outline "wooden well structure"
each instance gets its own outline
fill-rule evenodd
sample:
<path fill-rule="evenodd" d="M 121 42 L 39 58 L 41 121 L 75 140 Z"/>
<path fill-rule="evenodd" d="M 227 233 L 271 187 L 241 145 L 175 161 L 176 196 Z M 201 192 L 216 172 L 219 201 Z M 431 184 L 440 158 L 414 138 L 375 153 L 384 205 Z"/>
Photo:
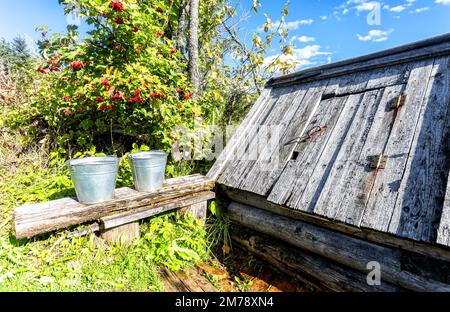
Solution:
<path fill-rule="evenodd" d="M 390 291 L 405 290 L 450 291 L 450 283 L 450 35 L 445 35 L 392 49 L 271 79 L 209 173 L 209 177 L 217 180 L 219 193 L 233 222 L 232 237 L 238 242 L 283 270 L 299 277 L 308 276 L 331 290 Z M 373 267 L 373 262 L 380 263 L 381 285 L 368 285 L 367 274 Z"/>

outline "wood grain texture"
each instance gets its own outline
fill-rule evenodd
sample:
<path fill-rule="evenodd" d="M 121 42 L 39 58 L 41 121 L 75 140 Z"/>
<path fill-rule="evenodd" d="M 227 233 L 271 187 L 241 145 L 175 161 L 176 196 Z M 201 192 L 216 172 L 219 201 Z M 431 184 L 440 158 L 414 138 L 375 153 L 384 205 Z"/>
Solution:
<path fill-rule="evenodd" d="M 446 190 L 448 173 L 450 165 L 450 156 L 448 152 L 449 128 L 450 78 L 450 57 L 436 59 L 432 71 L 432 78 L 428 85 L 428 90 L 421 111 L 406 168 L 399 190 L 399 194 L 395 205 L 395 209 L 389 227 L 389 231 L 398 235 L 412 239 L 428 242 L 436 241 Z"/>
<path fill-rule="evenodd" d="M 239 178 L 246 169 L 248 165 L 256 160 L 257 146 L 257 134 L 260 126 L 265 122 L 278 101 L 282 101 L 282 98 L 291 96 L 292 87 L 287 88 L 280 88 L 273 91 L 264 103 L 263 102 L 259 111 L 250 121 L 243 130 L 243 133 L 236 131 L 227 145 L 226 150 L 230 143 L 233 148 L 222 152 L 228 160 L 221 172 L 217 180 L 220 183 L 226 183 L 231 185 L 237 183 L 233 181 L 239 181 Z"/>
<path fill-rule="evenodd" d="M 84 205 L 71 198 L 66 198 L 48 202 L 31 205 L 24 205 L 15 209 L 13 223 L 15 236 L 18 238 L 25 238 L 52 231 L 74 225 L 96 220 L 109 215 L 142 207 L 151 207 L 161 202 L 195 193 L 212 190 L 214 184 L 214 180 L 198 175 L 184 177 L 167 180 L 164 186 L 152 193 L 141 193 L 129 188 L 123 188 L 116 190 L 115 199 L 104 203 L 91 205 Z"/>
<path fill-rule="evenodd" d="M 331 171 L 336 169 L 335 163 L 340 155 L 341 161 L 345 161 L 345 155 L 342 154 L 341 149 L 346 141 L 351 144 L 354 134 L 348 132 L 351 131 L 356 134 L 363 130 L 358 128 L 363 123 L 370 127 L 372 120 L 360 120 L 364 117 L 370 117 L 376 107 L 372 106 L 372 111 L 367 111 L 368 103 L 365 103 L 366 99 L 370 99 L 372 94 L 377 94 L 381 93 L 383 88 L 401 84 L 409 77 L 411 64 L 404 64 L 381 70 L 376 70 L 363 73 L 358 73 L 350 75 L 340 81 L 336 77 L 335 81 L 327 84 L 330 86 L 326 92 L 336 96 L 341 96 L 348 95 L 348 99 L 344 102 L 344 106 L 335 125 L 330 129 L 331 133 L 323 148 L 317 156 L 318 160 L 315 164 L 311 164 L 314 168 L 311 175 L 305 177 L 306 181 L 300 181 L 300 187 L 293 189 L 292 193 L 280 198 L 274 197 L 274 202 L 305 211 L 313 212 L 317 203 L 322 190 L 330 177 Z M 318 214 L 326 215 L 327 207 L 318 208 L 324 210 Z M 330 215 L 335 215 L 334 211 L 330 209 Z M 364 90 L 369 90 L 366 95 L 364 95 Z M 369 116 L 364 116 L 364 112 L 369 113 Z M 362 133 L 362 140 L 364 140 L 364 131 Z M 292 180 L 297 179 L 293 175 Z M 285 184 L 290 182 L 286 181 Z"/>
<path fill-rule="evenodd" d="M 346 268 L 324 258 L 304 251 L 268 236 L 234 224 L 230 228 L 230 233 L 232 240 L 251 252 L 265 260 L 290 276 L 297 277 L 300 279 L 307 279 L 307 283 L 315 285 L 319 289 L 324 288 L 329 291 L 342 292 L 396 292 L 401 289 L 388 283 L 384 282 L 379 285 L 369 286 L 366 280 L 367 274 L 348 268 Z"/>
<path fill-rule="evenodd" d="M 265 197 L 248 192 L 219 185 L 217 188 L 217 195 L 223 203 L 228 203 L 232 201 L 238 202 L 243 204 L 261 209 L 279 215 L 296 220 L 300 220 L 348 235 L 372 242 L 421 254 L 428 257 L 450 262 L 450 248 L 446 246 L 415 241 L 398 236 L 394 234 L 379 231 L 367 228 L 360 228 L 343 223 L 333 221 L 324 217 L 299 210 L 292 209 L 287 207 L 270 202 Z"/>
<path fill-rule="evenodd" d="M 194 268 L 188 269 L 181 271 L 173 272 L 167 268 L 163 267 L 159 270 L 161 275 L 164 289 L 167 292 L 217 292 L 217 289 L 202 275 L 198 269 Z"/>
<path fill-rule="evenodd" d="M 289 158 L 295 145 L 295 141 L 304 135 L 310 120 L 318 106 L 326 85 L 318 85 L 314 84 L 309 87 L 307 92 L 301 101 L 294 101 L 288 104 L 292 108 L 282 122 L 278 124 L 280 128 L 280 136 L 276 142 L 272 142 L 270 148 L 264 149 L 260 157 L 256 162 L 254 169 L 239 186 L 243 189 L 251 191 L 258 194 L 265 195 L 267 194 L 283 169 Z"/>
<path fill-rule="evenodd" d="M 250 181 L 250 187 L 257 183 L 255 180 L 259 174 L 272 170 L 274 165 L 278 165 L 278 159 L 271 158 L 273 154 L 277 155 L 280 142 L 280 138 L 286 130 L 289 122 L 297 110 L 302 108 L 301 104 L 303 100 L 308 94 L 309 85 L 293 88 L 291 93 L 281 96 L 273 108 L 265 119 L 260 125 L 252 144 L 248 149 L 248 153 L 243 155 L 243 159 L 241 161 L 241 165 L 244 170 L 235 169 L 238 173 L 233 174 L 233 179 L 230 185 L 240 186 L 244 188 L 248 187 Z"/>
<path fill-rule="evenodd" d="M 358 271 L 365 272 L 367 264 L 372 261 L 376 261 L 380 263 L 382 270 L 382 279 L 401 287 L 416 291 L 450 291 L 450 285 L 414 274 L 408 271 L 402 270 L 401 251 L 386 246 L 382 246 L 322 228 L 300 221 L 287 218 L 248 206 L 233 202 L 228 207 L 227 212 L 231 220 L 251 229 L 269 235 L 305 250 L 347 266 Z"/>
<path fill-rule="evenodd" d="M 449 175 L 448 179 L 445 199 L 443 207 L 442 214 L 438 231 L 437 242 L 439 244 L 447 246 L 450 246 L 450 172 Z"/>
<path fill-rule="evenodd" d="M 279 77 L 268 82 L 267 87 L 275 87 L 286 86 L 312 80 L 328 79 L 332 77 L 347 75 L 358 71 L 362 72 L 379 68 L 386 68 L 386 67 L 409 62 L 415 62 L 438 57 L 450 55 L 450 42 L 449 35 L 445 35 L 435 40 L 433 38 L 424 42 L 414 43 L 364 56 L 331 64 L 305 70 L 300 72 Z M 307 77 L 306 79 L 301 77 Z"/>
<path fill-rule="evenodd" d="M 127 223 L 101 232 L 100 237 L 109 243 L 114 244 L 119 244 L 128 246 L 131 245 L 134 240 L 140 237 L 140 229 L 139 222 L 133 222 L 131 223 Z"/>
<path fill-rule="evenodd" d="M 160 202 L 154 205 L 138 208 L 128 211 L 104 217 L 99 220 L 100 229 L 105 230 L 109 229 L 132 222 L 144 219 L 169 211 L 180 208 L 188 207 L 188 208 L 196 208 L 199 210 L 194 212 L 198 217 L 202 219 L 206 218 L 206 204 L 208 200 L 213 199 L 216 195 L 212 192 L 206 191 L 204 192 L 194 193 L 174 199 Z"/>
<path fill-rule="evenodd" d="M 295 146 L 294 151 L 296 154 L 296 159 L 290 159 L 284 169 L 268 197 L 268 201 L 284 204 L 289 198 L 293 192 L 302 192 L 306 185 L 316 166 L 320 156 L 327 143 L 330 136 L 333 132 L 336 123 L 348 97 L 340 97 L 321 101 L 318 109 L 308 126 L 307 131 L 318 127 L 326 127 L 324 133 L 299 143 Z"/>
<path fill-rule="evenodd" d="M 271 88 L 265 88 L 262 92 L 255 104 L 252 107 L 247 115 L 237 128 L 234 135 L 231 137 L 230 142 L 227 143 L 224 149 L 208 173 L 207 176 L 215 180 L 217 180 L 219 176 L 223 171 L 227 164 L 231 159 L 235 149 L 238 143 L 247 135 L 250 128 L 264 111 L 265 107 L 269 104 L 268 99 L 271 94 Z"/>
<path fill-rule="evenodd" d="M 388 143 L 384 149 L 380 151 L 371 151 L 372 154 L 385 154 L 389 157 L 385 169 L 377 171 L 377 176 L 375 181 L 361 221 L 359 225 L 362 227 L 369 228 L 381 231 L 388 231 L 389 223 L 394 210 L 400 184 L 404 172 L 407 159 L 409 154 L 419 115 L 426 95 L 426 91 L 434 60 L 426 60 L 415 64 L 411 71 L 410 78 L 402 93 L 407 96 L 405 104 L 396 111 L 391 111 L 385 114 L 386 124 L 392 124 Z"/>

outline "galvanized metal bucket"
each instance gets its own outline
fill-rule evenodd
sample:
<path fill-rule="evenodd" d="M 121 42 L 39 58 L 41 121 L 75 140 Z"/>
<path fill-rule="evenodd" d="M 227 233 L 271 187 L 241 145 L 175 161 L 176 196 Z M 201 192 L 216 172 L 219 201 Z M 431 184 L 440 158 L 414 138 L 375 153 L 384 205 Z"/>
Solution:
<path fill-rule="evenodd" d="M 168 155 L 164 152 L 160 151 L 148 151 L 146 152 L 141 152 L 128 155 L 133 174 L 135 189 L 141 192 L 152 192 L 163 185 Z"/>
<path fill-rule="evenodd" d="M 112 199 L 114 195 L 116 180 L 119 164 L 119 159 L 114 156 L 110 156 L 106 157 L 90 157 L 70 160 L 66 162 L 70 170 L 72 179 L 74 184 L 77 196 L 79 202 L 85 204 L 93 204 L 103 202 Z"/>

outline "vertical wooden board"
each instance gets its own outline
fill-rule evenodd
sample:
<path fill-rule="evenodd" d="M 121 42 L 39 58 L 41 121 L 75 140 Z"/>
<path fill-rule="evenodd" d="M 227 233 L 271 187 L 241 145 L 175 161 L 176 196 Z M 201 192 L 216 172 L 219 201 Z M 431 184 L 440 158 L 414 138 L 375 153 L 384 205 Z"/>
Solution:
<path fill-rule="evenodd" d="M 286 114 L 288 115 L 300 107 L 296 104 L 301 101 L 307 92 L 310 84 L 300 86 L 294 86 L 291 90 L 290 94 L 286 94 L 284 97 L 280 98 L 273 110 L 270 113 L 265 121 L 258 130 L 255 136 L 254 142 L 257 143 L 248 150 L 254 153 L 254 158 L 245 166 L 245 170 L 238 175 L 233 176 L 235 177 L 237 187 L 244 185 L 247 180 L 252 179 L 248 176 L 251 176 L 253 171 L 263 170 L 265 169 L 260 167 L 262 160 L 268 153 L 270 148 L 274 148 L 277 143 L 277 137 L 280 134 L 276 131 L 284 131 L 286 126 L 283 120 Z"/>
<path fill-rule="evenodd" d="M 412 67 L 410 78 L 403 93 L 407 97 L 404 106 L 398 109 L 394 124 L 384 154 L 389 156 L 385 169 L 379 171 L 361 221 L 360 226 L 377 230 L 384 231 L 388 230 L 389 222 L 394 210 L 400 184 L 405 168 L 406 162 L 411 146 L 416 126 L 424 99 L 434 60 L 427 60 L 415 63 Z"/>
<path fill-rule="evenodd" d="M 226 166 L 222 170 L 218 179 L 218 181 L 222 183 L 226 181 L 228 177 L 231 173 L 233 169 L 240 160 L 241 155 L 245 153 L 255 136 L 255 130 L 256 128 L 273 108 L 278 99 L 278 96 L 286 89 L 273 89 L 269 97 L 268 97 L 258 113 L 247 125 L 244 133 L 240 133 L 237 129 L 230 141 L 226 146 L 233 144 L 233 149 L 226 155 L 227 161 Z M 222 158 L 221 154 L 218 159 Z"/>
<path fill-rule="evenodd" d="M 275 104 L 265 114 L 264 118 L 259 121 L 259 123 L 254 125 L 254 129 L 252 129 L 252 135 L 248 137 L 248 142 L 242 142 L 242 145 L 238 149 L 236 155 L 236 161 L 231 165 L 224 182 L 227 186 L 239 187 L 239 186 L 251 170 L 263 151 L 265 147 L 261 143 L 265 138 L 269 138 L 270 133 L 264 132 L 271 126 L 278 125 L 280 116 L 290 106 L 292 101 L 298 96 L 302 98 L 307 89 L 305 86 L 292 86 L 283 89 L 282 93 L 275 99 Z"/>
<path fill-rule="evenodd" d="M 435 242 L 444 200 L 450 160 L 450 156 L 448 152 L 448 143 L 449 129 L 448 120 L 450 96 L 450 57 L 443 57 L 435 60 L 432 72 L 432 78 L 428 85 L 429 96 L 426 96 L 419 120 L 405 171 L 399 191 L 394 213 L 389 226 L 389 231 L 403 237 L 428 242 Z"/>
<path fill-rule="evenodd" d="M 294 148 L 296 140 L 303 136 L 311 119 L 319 106 L 323 93 L 327 86 L 327 81 L 318 81 L 311 86 L 301 102 L 296 103 L 297 110 L 292 110 L 290 115 L 285 116 L 283 127 L 282 125 L 281 137 L 273 150 L 275 151 L 269 155 L 261 157 L 261 160 L 251 176 L 247 179 L 245 184 L 241 185 L 242 189 L 261 195 L 267 195 L 274 183 L 278 178 L 291 155 Z"/>
<path fill-rule="evenodd" d="M 450 172 L 447 181 L 447 186 L 445 199 L 441 218 L 439 226 L 437 239 L 437 243 L 446 246 L 450 246 Z"/>
<path fill-rule="evenodd" d="M 304 190 L 294 189 L 290 197 L 286 202 L 286 206 L 303 211 L 313 212 L 316 203 L 333 167 L 337 156 L 350 128 L 362 99 L 364 94 L 355 94 L 349 96 L 332 132 L 331 133 L 326 145 L 319 157 L 319 159 L 311 175 L 308 179 L 307 184 Z"/>
<path fill-rule="evenodd" d="M 372 121 L 372 117 L 366 117 L 368 130 L 364 143 L 360 152 L 353 152 L 357 155 L 355 160 L 351 159 L 348 163 L 348 170 L 344 171 L 338 187 L 342 187 L 341 193 L 337 193 L 341 197 L 332 202 L 336 210 L 335 219 L 353 225 L 359 226 L 369 197 L 375 182 L 382 169 L 377 170 L 370 167 L 369 156 L 383 155 L 397 114 L 395 110 L 390 109 L 390 105 L 394 99 L 401 95 L 404 88 L 403 84 L 385 88 L 384 91 L 380 91 L 374 104 L 376 111 Z M 360 131 L 364 131 L 362 126 Z"/>
<path fill-rule="evenodd" d="M 339 153 L 342 145 L 346 139 L 347 134 L 355 119 L 361 103 L 363 93 L 358 93 L 365 90 L 369 84 L 372 88 L 381 87 L 395 83 L 402 83 L 409 74 L 409 64 L 403 64 L 403 65 L 374 70 L 350 75 L 350 79 L 343 76 L 343 82 L 339 84 L 339 88 L 335 92 L 336 95 L 350 94 L 349 98 L 346 104 L 326 147 L 321 154 L 320 159 L 308 181 L 306 188 L 301 191 L 295 190 L 286 204 L 290 207 L 306 211 L 313 212 L 315 206 L 325 184 L 330 174 Z M 323 212 L 328 208 L 322 207 Z"/>
<path fill-rule="evenodd" d="M 353 209 L 356 207 L 344 207 L 342 202 L 348 194 L 351 181 L 352 172 L 358 164 L 359 156 L 365 143 L 384 90 L 381 89 L 365 92 L 360 104 L 355 117 L 337 155 L 336 160 L 325 183 L 317 202 L 314 213 L 332 218 L 338 218 L 340 221 L 347 213 L 346 209 Z M 354 220 L 348 219 L 344 222 L 353 224 Z M 358 199 L 358 204 L 361 205 L 361 199 Z"/>
<path fill-rule="evenodd" d="M 312 84 L 308 83 L 306 84 L 294 86 L 291 93 L 280 99 L 277 103 L 277 109 L 272 111 L 266 121 L 255 135 L 255 142 L 258 142 L 251 149 L 255 154 L 254 159 L 246 166 L 245 170 L 235 177 L 237 187 L 241 187 L 246 184 L 246 181 L 254 182 L 251 177 L 255 171 L 258 173 L 266 168 L 261 167 L 262 158 L 264 158 L 271 151 L 268 150 L 276 148 L 278 139 L 277 136 L 286 129 L 287 125 L 285 119 L 292 115 L 296 110 L 301 109 L 301 103 Z"/>
<path fill-rule="evenodd" d="M 302 192 L 307 184 L 309 178 L 312 174 L 322 152 L 326 145 L 328 140 L 331 135 L 342 110 L 347 100 L 346 96 L 322 100 L 318 109 L 307 129 L 311 129 L 315 127 L 326 127 L 323 133 L 303 142 L 299 142 L 293 151 L 297 154 L 297 159 L 288 159 L 288 163 L 268 196 L 268 200 L 275 203 L 283 205 L 290 196 L 293 191 Z"/>
<path fill-rule="evenodd" d="M 279 88 L 272 90 L 269 97 L 263 102 L 259 111 L 249 121 L 241 132 L 237 129 L 227 146 L 233 146 L 225 154 L 223 151 L 219 157 L 220 162 L 222 158 L 226 160 L 226 166 L 219 172 L 218 182 L 225 184 L 228 178 L 233 172 L 233 171 L 241 161 L 242 155 L 246 153 L 255 136 L 257 127 L 266 117 L 278 100 L 280 95 L 288 88 Z M 248 117 L 251 117 L 249 113 Z"/>
<path fill-rule="evenodd" d="M 207 176 L 213 179 L 217 179 L 224 169 L 232 154 L 237 144 L 243 136 L 245 136 L 247 132 L 250 127 L 258 118 L 265 108 L 268 103 L 268 100 L 271 94 L 272 89 L 265 88 L 256 102 L 252 107 L 247 115 L 241 123 L 237 128 L 235 133 L 230 140 L 226 145 L 224 149 L 208 173 Z"/>

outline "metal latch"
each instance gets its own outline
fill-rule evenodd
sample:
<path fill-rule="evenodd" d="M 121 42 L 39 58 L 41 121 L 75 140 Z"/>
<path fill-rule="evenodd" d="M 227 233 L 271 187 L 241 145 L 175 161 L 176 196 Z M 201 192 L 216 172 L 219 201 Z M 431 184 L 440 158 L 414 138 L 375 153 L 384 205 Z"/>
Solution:
<path fill-rule="evenodd" d="M 326 126 L 315 126 L 310 130 L 309 130 L 307 134 L 299 139 L 299 141 L 300 143 L 308 141 L 308 140 L 320 135 L 321 134 L 328 129 L 327 128 Z"/>
<path fill-rule="evenodd" d="M 390 109 L 397 109 L 405 104 L 406 100 L 406 95 L 402 95 L 394 99 L 391 103 Z"/>
<path fill-rule="evenodd" d="M 369 156 L 368 159 L 370 168 L 375 169 L 385 169 L 387 163 L 388 157 L 388 155 L 375 155 L 373 156 Z"/>

